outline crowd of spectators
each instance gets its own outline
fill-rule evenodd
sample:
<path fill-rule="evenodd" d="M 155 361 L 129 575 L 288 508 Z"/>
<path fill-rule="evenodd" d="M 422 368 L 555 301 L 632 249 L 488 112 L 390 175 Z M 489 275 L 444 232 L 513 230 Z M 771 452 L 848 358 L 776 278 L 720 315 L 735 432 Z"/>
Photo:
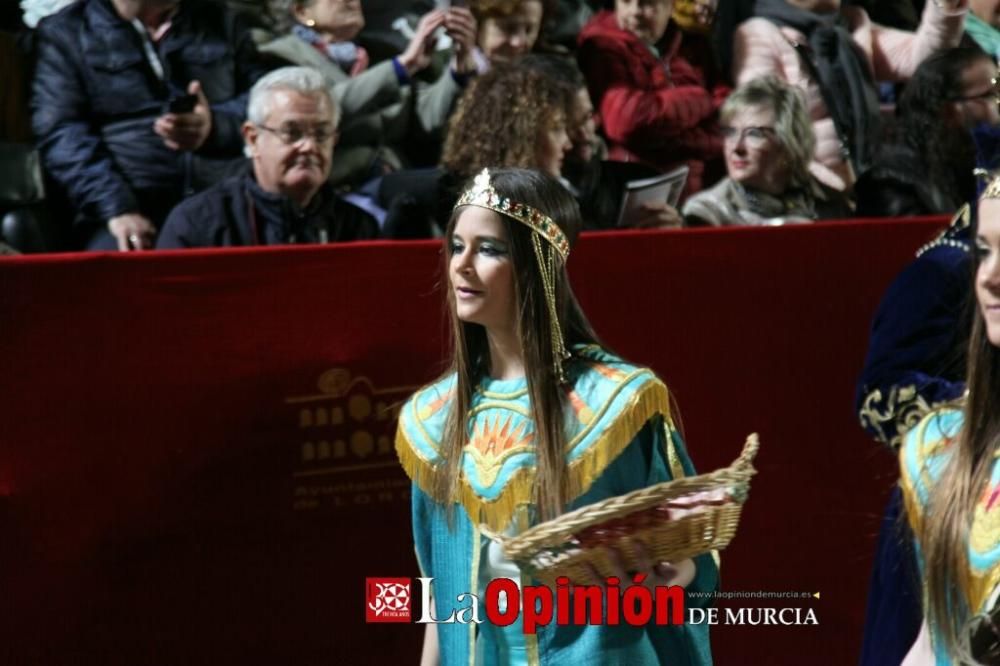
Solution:
<path fill-rule="evenodd" d="M 25 94 L 11 102 L 30 113 L 31 140 L 43 166 L 47 202 L 66 231 L 66 249 L 140 249 L 426 237 L 441 233 L 462 182 L 485 166 L 531 167 L 554 174 L 579 199 L 589 228 L 763 225 L 868 216 L 950 212 L 974 193 L 973 167 L 995 167 L 999 116 L 996 56 L 1000 37 L 1000 0 L 899 0 L 869 4 L 832 0 L 493 0 L 384 2 L 352 0 L 21 0 L 22 14 L 4 17 L 5 36 L 19 29 Z M 618 215 L 627 183 L 684 166 L 688 173 L 680 202 L 648 204 L 629 218 Z M 0 141 L 25 140 L 5 130 Z"/>

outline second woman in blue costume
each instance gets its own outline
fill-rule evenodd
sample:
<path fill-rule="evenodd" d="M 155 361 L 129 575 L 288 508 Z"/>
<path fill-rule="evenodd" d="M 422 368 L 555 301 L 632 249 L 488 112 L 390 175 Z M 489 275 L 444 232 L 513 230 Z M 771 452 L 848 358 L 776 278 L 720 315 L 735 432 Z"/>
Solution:
<path fill-rule="evenodd" d="M 574 508 L 694 472 L 671 416 L 669 391 L 649 369 L 630 364 L 602 348 L 571 291 L 565 265 L 581 216 L 572 196 L 551 176 L 519 168 L 483 171 L 460 197 L 446 233 L 447 291 L 454 343 L 451 369 L 441 379 L 417 392 L 402 409 L 397 437 L 397 453 L 413 484 L 413 531 L 422 576 L 434 578 L 434 617 L 443 618 L 468 605 L 458 598 L 467 593 L 481 595 L 490 580 L 506 576 L 525 586 L 534 583 L 503 555 L 497 535 L 513 535 Z M 574 664 L 594 663 L 703 665 L 711 663 L 707 625 L 650 626 L 541 626 L 536 634 L 523 634 L 519 621 L 508 627 L 493 626 L 480 608 L 481 624 L 427 624 L 423 664 Z M 647 585 L 684 585 L 688 591 L 710 592 L 717 587 L 718 569 L 711 554 L 680 562 L 646 563 Z M 688 607 L 705 605 L 707 597 L 688 596 Z"/>
<path fill-rule="evenodd" d="M 995 179 L 985 190 L 979 203 L 975 234 L 975 287 L 976 303 L 968 351 L 967 395 L 963 400 L 930 413 L 908 435 L 900 453 L 902 489 L 908 517 L 915 536 L 922 577 L 924 600 L 924 625 L 903 665 L 1000 664 L 1000 457 L 1000 179 Z"/>

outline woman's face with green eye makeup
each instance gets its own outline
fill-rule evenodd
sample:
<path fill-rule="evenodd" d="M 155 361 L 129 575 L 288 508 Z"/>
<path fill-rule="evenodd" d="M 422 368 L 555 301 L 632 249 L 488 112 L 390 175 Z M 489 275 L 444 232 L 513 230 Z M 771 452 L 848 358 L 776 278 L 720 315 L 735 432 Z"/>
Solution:
<path fill-rule="evenodd" d="M 513 267 L 507 230 L 499 214 L 477 206 L 466 206 L 459 214 L 450 242 L 449 276 L 458 318 L 464 322 L 480 324 L 488 330 L 512 334 L 516 328 L 517 307 Z"/>

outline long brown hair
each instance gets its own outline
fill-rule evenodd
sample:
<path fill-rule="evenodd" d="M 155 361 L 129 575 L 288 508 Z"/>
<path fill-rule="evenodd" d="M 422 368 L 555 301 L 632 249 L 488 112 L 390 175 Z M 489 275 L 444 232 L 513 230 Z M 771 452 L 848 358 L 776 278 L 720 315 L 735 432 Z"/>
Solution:
<path fill-rule="evenodd" d="M 517 331 L 522 344 L 523 358 L 534 425 L 537 467 L 534 496 L 542 521 L 559 515 L 566 503 L 565 421 L 567 397 L 554 372 L 550 317 L 539 268 L 536 262 L 529 226 L 499 213 L 508 235 L 518 308 Z M 453 289 L 447 290 L 453 340 L 453 353 L 449 371 L 457 376 L 454 396 L 444 430 L 441 452 L 445 462 L 435 475 L 432 494 L 439 503 L 450 507 L 456 499 L 462 452 L 468 441 L 468 416 L 474 390 L 489 372 L 490 356 L 485 328 L 478 324 L 463 322 L 457 317 Z M 529 205 L 548 215 L 560 226 L 572 244 L 580 228 L 580 210 L 572 195 L 553 177 L 534 170 L 507 168 L 491 170 L 491 181 L 498 194 Z M 597 338 L 573 294 L 564 264 L 557 272 L 554 287 L 556 304 L 567 347 L 577 344 L 598 344 Z M 457 209 L 452 215 L 445 234 L 445 269 L 447 273 L 451 257 L 451 237 L 462 209 Z M 568 363 L 567 372 L 572 378 L 572 369 Z"/>
<path fill-rule="evenodd" d="M 948 653 L 970 660 L 961 631 L 972 614 L 965 601 L 969 587 L 968 537 L 976 506 L 987 484 L 994 461 L 993 453 L 1000 447 L 1000 350 L 989 341 L 981 310 L 978 306 L 971 308 L 974 312 L 968 351 L 967 385 L 968 391 L 964 407 L 964 423 L 948 462 L 939 479 L 931 488 L 929 505 L 918 535 L 924 554 L 927 586 L 927 606 L 925 613 L 929 624 L 937 629 Z M 975 258 L 973 280 L 978 272 L 978 254 Z"/>

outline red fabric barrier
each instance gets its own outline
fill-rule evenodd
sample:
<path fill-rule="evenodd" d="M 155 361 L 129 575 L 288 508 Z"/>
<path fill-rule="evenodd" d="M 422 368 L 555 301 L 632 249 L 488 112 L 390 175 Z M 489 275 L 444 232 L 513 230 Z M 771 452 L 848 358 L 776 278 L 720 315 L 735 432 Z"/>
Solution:
<path fill-rule="evenodd" d="M 3 349 L 0 430 L 0 663 L 173 664 L 280 664 L 416 662 L 422 627 L 403 624 L 365 625 L 362 588 L 366 576 L 414 576 L 407 487 L 391 447 L 396 409 L 411 391 L 441 370 L 444 350 L 438 243 L 413 242 L 324 247 L 118 255 L 68 255 L 0 260 L 0 340 Z M 730 463 L 750 431 L 760 431 L 763 451 L 739 535 L 723 555 L 722 578 L 726 591 L 819 592 L 821 598 L 729 600 L 721 607 L 813 608 L 819 626 L 716 626 L 712 644 L 719 664 L 850 663 L 857 660 L 874 538 L 886 493 L 895 480 L 894 459 L 866 438 L 858 426 L 851 402 L 874 308 L 887 283 L 943 223 L 927 219 L 776 228 L 596 234 L 582 239 L 570 265 L 574 283 L 593 324 L 613 349 L 660 372 L 678 399 L 691 455 L 702 471 Z"/>

